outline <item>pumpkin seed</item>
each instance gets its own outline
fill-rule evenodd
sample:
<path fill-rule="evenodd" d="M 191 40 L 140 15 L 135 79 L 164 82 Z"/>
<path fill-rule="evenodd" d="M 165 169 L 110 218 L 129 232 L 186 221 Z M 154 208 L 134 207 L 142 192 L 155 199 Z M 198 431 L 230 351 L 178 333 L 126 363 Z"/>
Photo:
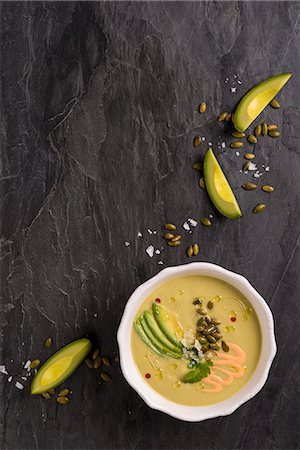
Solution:
<path fill-rule="evenodd" d="M 274 99 L 270 102 L 270 106 L 275 109 L 281 108 L 280 107 L 280 106 L 279 102 L 275 99 Z"/>
<path fill-rule="evenodd" d="M 205 189 L 205 182 L 203 177 L 202 176 L 199 180 L 199 185 L 201 189 Z"/>
<path fill-rule="evenodd" d="M 212 343 L 215 343 L 216 341 L 216 340 L 212 335 L 208 335 L 206 336 L 208 341 Z"/>
<path fill-rule="evenodd" d="M 51 347 L 53 343 L 53 341 L 51 337 L 49 337 L 45 340 L 44 345 L 44 347 L 47 348 Z"/>
<path fill-rule="evenodd" d="M 248 142 L 252 144 L 256 144 L 257 142 L 257 138 L 252 134 L 251 133 L 248 137 Z"/>
<path fill-rule="evenodd" d="M 197 243 L 193 244 L 193 253 L 196 257 L 198 255 L 199 251 L 199 247 Z"/>
<path fill-rule="evenodd" d="M 105 356 L 104 357 L 103 355 L 102 360 L 105 366 L 111 366 L 111 362 L 109 358 Z"/>
<path fill-rule="evenodd" d="M 58 397 L 66 397 L 69 393 L 70 392 L 69 389 L 65 388 L 66 389 L 62 389 L 58 394 Z"/>
<path fill-rule="evenodd" d="M 250 165 L 250 161 L 248 161 L 243 164 L 243 169 L 241 170 L 246 171 L 249 169 Z"/>
<path fill-rule="evenodd" d="M 270 124 L 267 126 L 268 130 L 268 131 L 272 131 L 277 129 L 279 127 L 275 124 Z"/>
<path fill-rule="evenodd" d="M 203 303 L 201 299 L 200 298 L 196 298 L 195 300 L 194 298 L 193 304 L 196 305 L 201 305 Z M 198 319 L 201 320 L 203 319 Z"/>
<path fill-rule="evenodd" d="M 47 399 L 51 399 L 51 396 L 49 392 L 44 392 L 46 393 L 42 393 L 42 395 L 45 399 L 49 400 Z"/>
<path fill-rule="evenodd" d="M 203 163 L 201 162 L 195 162 L 192 166 L 193 169 L 201 171 L 203 168 Z"/>
<path fill-rule="evenodd" d="M 257 137 L 261 135 L 262 131 L 262 127 L 259 123 L 259 125 L 257 125 L 254 131 L 255 136 Z"/>
<path fill-rule="evenodd" d="M 168 223 L 164 225 L 164 227 L 166 230 L 170 230 L 172 231 L 176 230 L 176 226 L 175 225 L 171 223 Z"/>
<path fill-rule="evenodd" d="M 203 307 L 199 307 L 201 308 L 197 309 L 198 314 L 205 316 L 207 313 L 207 312 Z"/>
<path fill-rule="evenodd" d="M 57 403 L 61 404 L 59 405 L 64 405 L 68 403 L 69 403 L 70 399 L 67 397 L 63 396 L 61 397 L 57 397 L 56 399 Z"/>
<path fill-rule="evenodd" d="M 238 138 L 238 139 L 243 138 L 245 137 L 245 133 L 237 131 L 234 131 L 232 134 L 233 137 Z"/>
<path fill-rule="evenodd" d="M 211 220 L 207 217 L 203 217 L 205 218 L 201 218 L 200 220 L 203 226 L 210 227 L 212 224 Z"/>
<path fill-rule="evenodd" d="M 55 394 L 55 390 L 56 389 L 52 388 L 48 390 L 49 394 L 54 395 Z"/>
<path fill-rule="evenodd" d="M 199 106 L 199 112 L 201 113 L 205 113 L 207 108 L 207 106 L 205 102 L 202 102 Z"/>
<path fill-rule="evenodd" d="M 98 357 L 94 360 L 93 368 L 96 369 L 98 369 L 100 366 L 102 362 L 102 360 L 100 356 L 96 356 Z"/>
<path fill-rule="evenodd" d="M 227 115 L 228 115 L 228 112 L 225 112 L 221 113 L 218 117 L 218 122 L 224 121 L 225 120 Z"/>
<path fill-rule="evenodd" d="M 32 361 L 30 365 L 30 369 L 33 369 L 39 366 L 40 365 L 40 361 L 39 359 L 36 359 L 32 360 Z"/>
<path fill-rule="evenodd" d="M 202 142 L 202 140 L 200 136 L 198 135 L 197 134 L 194 138 L 193 143 L 194 147 L 198 147 Z"/>
<path fill-rule="evenodd" d="M 187 249 L 187 254 L 190 258 L 193 254 L 193 247 L 191 246 L 190 245 Z"/>
<path fill-rule="evenodd" d="M 201 345 L 202 343 L 202 345 L 207 343 L 207 339 L 205 337 L 201 337 L 201 335 L 198 339 L 200 343 Z"/>
<path fill-rule="evenodd" d="M 99 349 L 97 349 L 93 352 L 92 359 L 95 360 L 96 360 L 97 356 L 98 358 L 99 353 Z"/>
<path fill-rule="evenodd" d="M 108 382 L 111 381 L 111 377 L 108 373 L 104 372 L 102 374 L 101 372 L 101 377 L 104 381 Z"/>
<path fill-rule="evenodd" d="M 273 131 L 269 131 L 268 135 L 269 133 L 269 137 L 270 136 L 274 138 L 276 138 L 280 136 L 280 132 L 276 130 L 271 130 Z"/>
<path fill-rule="evenodd" d="M 221 323 L 220 320 L 213 318 L 212 317 L 211 322 L 213 325 L 219 325 Z"/>
<path fill-rule="evenodd" d="M 180 240 L 181 240 L 181 235 L 178 235 L 174 236 L 171 240 L 173 241 L 171 242 L 176 242 Z"/>
<path fill-rule="evenodd" d="M 172 247 L 176 247 L 180 245 L 181 245 L 181 241 L 179 240 L 178 240 L 174 242 L 170 240 L 168 241 L 168 245 Z"/>
<path fill-rule="evenodd" d="M 261 203 L 262 204 L 258 204 L 253 210 L 254 213 L 258 213 L 262 212 L 266 209 L 266 205 Z"/>
<path fill-rule="evenodd" d="M 209 350 L 209 345 L 203 345 L 201 348 L 202 352 L 205 353 Z"/>
<path fill-rule="evenodd" d="M 257 185 L 254 183 L 246 182 L 248 183 L 243 184 L 242 187 L 246 190 L 251 191 L 249 190 L 253 190 L 257 188 Z"/>
<path fill-rule="evenodd" d="M 210 343 L 210 348 L 214 350 L 219 350 L 220 348 L 218 344 L 216 343 L 212 343 L 211 345 Z"/>
<path fill-rule="evenodd" d="M 214 307 L 214 303 L 211 301 L 210 300 L 207 304 L 207 308 L 210 309 L 212 309 Z"/>
<path fill-rule="evenodd" d="M 165 233 L 164 236 L 165 239 L 169 240 L 174 238 L 174 234 L 170 233 Z"/>
<path fill-rule="evenodd" d="M 205 320 L 207 323 L 208 324 L 212 323 L 211 322 L 211 320 L 210 316 L 207 315 L 205 318 Z"/>
<path fill-rule="evenodd" d="M 215 332 L 211 335 L 217 339 L 218 340 L 222 338 L 222 334 L 218 332 Z"/>
<path fill-rule="evenodd" d="M 231 148 L 236 149 L 243 147 L 244 143 L 243 145 L 243 142 L 237 141 L 233 142 L 230 145 Z"/>
<path fill-rule="evenodd" d="M 205 331 L 206 327 L 207 326 L 202 325 L 204 326 L 201 326 L 197 327 L 197 331 L 200 333 L 203 333 Z"/>
<path fill-rule="evenodd" d="M 263 187 L 262 185 L 262 190 L 265 192 L 270 193 L 274 191 L 274 188 L 270 185 L 264 185 Z"/>
<path fill-rule="evenodd" d="M 92 369 L 94 366 L 94 364 L 92 360 L 90 359 L 85 359 L 85 363 L 88 368 Z"/>
<path fill-rule="evenodd" d="M 246 153 L 244 156 L 245 159 L 250 160 L 251 160 L 255 158 L 255 154 L 251 153 Z"/>
<path fill-rule="evenodd" d="M 264 123 L 262 123 L 262 130 L 261 132 L 262 136 L 268 135 L 267 134 L 268 132 L 267 125 L 264 121 Z"/>
<path fill-rule="evenodd" d="M 229 346 L 225 343 L 226 342 L 222 340 L 222 343 L 221 343 L 223 351 L 226 352 L 230 351 L 229 350 Z"/>
<path fill-rule="evenodd" d="M 207 334 L 212 334 L 210 333 L 214 332 L 214 325 L 210 325 L 206 330 Z"/>
<path fill-rule="evenodd" d="M 225 121 L 228 122 L 232 119 L 231 118 L 232 114 L 230 113 L 228 113 L 225 118 Z"/>

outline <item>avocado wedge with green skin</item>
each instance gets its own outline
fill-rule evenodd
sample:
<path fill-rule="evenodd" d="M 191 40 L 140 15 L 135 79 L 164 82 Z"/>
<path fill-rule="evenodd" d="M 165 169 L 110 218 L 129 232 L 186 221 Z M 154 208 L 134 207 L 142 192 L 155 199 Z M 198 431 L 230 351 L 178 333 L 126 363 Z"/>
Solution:
<path fill-rule="evenodd" d="M 173 358 L 180 359 L 182 355 L 178 353 L 173 352 L 170 350 L 159 341 L 152 333 L 144 317 L 142 315 L 139 319 L 144 332 L 153 345 L 157 348 L 158 348 L 161 353 L 165 355 L 169 356 Z"/>
<path fill-rule="evenodd" d="M 34 378 L 31 385 L 31 394 L 41 394 L 48 391 L 49 389 L 54 388 L 69 378 L 87 356 L 91 349 L 92 345 L 88 339 L 84 338 L 75 341 L 67 345 L 50 357 L 40 368 Z"/>
<path fill-rule="evenodd" d="M 170 313 L 161 306 L 154 302 L 152 305 L 153 314 L 156 321 L 163 334 L 177 347 L 182 348 L 182 344 L 177 336 L 178 331 L 183 332 L 178 321 L 175 321 L 176 330 L 172 329 L 172 324 L 169 317 Z"/>
<path fill-rule="evenodd" d="M 236 219 L 242 217 L 242 213 L 236 199 L 228 182 L 213 152 L 211 148 L 209 148 L 206 153 L 204 159 L 203 172 L 204 170 L 204 178 L 207 191 L 212 201 L 221 214 L 231 219 Z"/>
<path fill-rule="evenodd" d="M 244 132 L 256 118 L 265 108 L 288 81 L 292 75 L 292 73 L 283 73 L 271 77 L 265 80 L 254 87 L 244 96 L 238 105 L 234 115 L 234 125 L 236 129 L 241 132 Z"/>
<path fill-rule="evenodd" d="M 162 352 L 152 344 L 152 343 L 148 338 L 143 329 L 141 325 L 140 319 L 137 319 L 134 323 L 134 327 L 136 331 L 142 339 L 152 350 L 160 355 L 162 355 Z"/>
<path fill-rule="evenodd" d="M 151 332 L 155 338 L 159 340 L 162 344 L 173 352 L 178 353 L 181 358 L 182 356 L 182 351 L 179 347 L 174 345 L 166 336 L 161 330 L 158 325 L 152 314 L 148 311 L 145 311 L 143 315 Z"/>

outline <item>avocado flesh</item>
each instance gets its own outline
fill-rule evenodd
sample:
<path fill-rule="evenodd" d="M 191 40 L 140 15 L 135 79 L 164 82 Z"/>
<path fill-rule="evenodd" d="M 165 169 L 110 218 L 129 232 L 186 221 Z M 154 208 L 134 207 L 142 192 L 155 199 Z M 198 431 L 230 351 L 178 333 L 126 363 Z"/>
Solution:
<path fill-rule="evenodd" d="M 234 115 L 234 125 L 236 129 L 241 132 L 244 132 L 249 126 L 271 101 L 288 81 L 292 75 L 292 73 L 283 73 L 271 77 L 265 80 L 253 88 L 243 97 L 238 105 Z"/>
<path fill-rule="evenodd" d="M 158 348 L 154 346 L 145 333 L 141 325 L 140 319 L 138 319 L 134 322 L 134 326 L 136 331 L 142 339 L 151 349 L 152 350 L 160 355 L 162 355 L 162 353 Z"/>
<path fill-rule="evenodd" d="M 41 394 L 48 391 L 48 390 L 57 386 L 70 377 L 86 357 L 90 351 L 92 346 L 91 342 L 87 339 L 83 338 L 73 342 L 64 347 L 49 358 L 40 368 L 34 378 L 31 385 L 31 394 Z"/>
<path fill-rule="evenodd" d="M 211 148 L 209 148 L 205 154 L 203 171 L 204 169 L 204 178 L 207 191 L 212 201 L 221 214 L 231 219 L 241 218 L 242 214 L 236 199 L 226 178 Z"/>
<path fill-rule="evenodd" d="M 181 358 L 181 354 L 173 352 L 170 350 L 159 341 L 152 333 L 144 317 L 142 315 L 139 320 L 140 320 L 141 325 L 146 335 L 153 345 L 157 348 L 158 348 L 161 353 L 174 358 L 179 359 Z"/>
<path fill-rule="evenodd" d="M 180 347 L 174 345 L 161 330 L 158 325 L 152 314 L 148 311 L 145 311 L 143 315 L 151 332 L 154 336 L 155 338 L 159 340 L 162 344 L 173 352 L 178 353 L 180 357 L 182 356 L 182 352 Z"/>
<path fill-rule="evenodd" d="M 177 347 L 182 348 L 182 344 L 177 336 L 183 337 L 183 331 L 177 319 L 172 314 L 154 302 L 152 305 L 153 314 L 158 326 L 162 332 L 168 339 L 170 341 Z"/>

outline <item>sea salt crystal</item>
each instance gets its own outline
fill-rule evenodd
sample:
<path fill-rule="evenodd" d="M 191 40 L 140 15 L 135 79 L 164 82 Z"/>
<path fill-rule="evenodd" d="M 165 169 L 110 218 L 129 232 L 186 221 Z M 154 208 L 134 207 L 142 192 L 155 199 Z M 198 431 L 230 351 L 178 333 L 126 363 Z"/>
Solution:
<path fill-rule="evenodd" d="M 17 381 L 15 384 L 15 387 L 20 390 L 23 390 L 24 388 L 23 384 Z"/>
<path fill-rule="evenodd" d="M 236 151 L 236 156 L 240 156 L 240 152 Z"/>
<path fill-rule="evenodd" d="M 95 319 L 96 317 L 97 319 L 98 314 L 96 313 L 93 315 Z"/>
<path fill-rule="evenodd" d="M 142 237 L 143 236 L 141 232 L 138 232 L 137 235 L 138 237 Z"/>
<path fill-rule="evenodd" d="M 8 373 L 6 369 L 5 365 L 0 365 L 0 373 L 7 375 L 8 375 Z"/>
<path fill-rule="evenodd" d="M 212 213 L 211 215 L 210 213 L 209 218 L 213 219 L 213 217 L 214 217 Z"/>
<path fill-rule="evenodd" d="M 195 341 L 195 334 L 194 334 L 192 329 L 190 329 L 184 332 L 184 336 L 181 342 L 185 348 L 191 348 L 193 345 Z"/>
<path fill-rule="evenodd" d="M 9 376 L 7 380 L 9 383 L 12 381 L 13 377 L 11 376 Z"/>
<path fill-rule="evenodd" d="M 262 173 L 261 173 L 258 171 L 253 174 L 254 178 L 259 178 L 264 174 Z"/>
<path fill-rule="evenodd" d="M 201 138 L 203 142 L 207 139 L 206 138 L 205 136 L 201 136 L 203 137 Z"/>
<path fill-rule="evenodd" d="M 236 87 L 232 87 L 230 88 L 232 93 L 234 93 L 238 90 L 237 89 Z"/>
<path fill-rule="evenodd" d="M 27 377 L 22 376 L 21 378 L 23 381 L 27 381 Z"/>
<path fill-rule="evenodd" d="M 152 230 L 148 228 L 147 232 L 152 235 L 153 233 L 153 231 Z"/>
<path fill-rule="evenodd" d="M 266 170 L 268 172 L 270 169 L 269 165 L 268 167 L 267 165 L 265 168 L 265 172 Z"/>
<path fill-rule="evenodd" d="M 183 224 L 183 228 L 187 231 L 190 231 L 190 226 L 188 222 L 186 222 Z"/>
<path fill-rule="evenodd" d="M 225 148 L 226 147 L 226 143 L 224 142 L 222 142 L 221 145 L 222 148 Z"/>
<path fill-rule="evenodd" d="M 211 147 L 213 145 L 212 142 L 210 142 L 207 144 Z"/>
<path fill-rule="evenodd" d="M 130 246 L 130 242 L 126 241 L 125 240 L 124 244 L 126 247 Z"/>
<path fill-rule="evenodd" d="M 26 370 L 30 370 L 31 361 L 29 360 L 25 363 L 24 368 Z"/>
<path fill-rule="evenodd" d="M 152 258 L 154 254 L 154 247 L 153 245 L 149 245 L 146 249 L 147 250 L 145 250 L 149 257 Z"/>
<path fill-rule="evenodd" d="M 226 77 L 224 81 L 225 84 L 227 84 L 229 80 L 230 79 Z"/>
<path fill-rule="evenodd" d="M 188 218 L 188 222 L 189 222 L 191 226 L 196 227 L 198 222 L 191 218 Z"/>
<path fill-rule="evenodd" d="M 239 80 L 237 80 L 237 83 L 240 85 L 243 83 Z"/>
<path fill-rule="evenodd" d="M 251 171 L 256 171 L 257 169 L 257 168 L 256 164 L 250 161 L 250 163 L 248 167 L 248 170 Z"/>
<path fill-rule="evenodd" d="M 164 264 L 163 261 L 161 261 L 161 260 L 156 263 L 159 265 L 163 265 Z"/>
<path fill-rule="evenodd" d="M 158 249 L 156 249 L 155 251 L 155 255 L 156 253 L 157 255 L 161 253 L 162 252 Z"/>

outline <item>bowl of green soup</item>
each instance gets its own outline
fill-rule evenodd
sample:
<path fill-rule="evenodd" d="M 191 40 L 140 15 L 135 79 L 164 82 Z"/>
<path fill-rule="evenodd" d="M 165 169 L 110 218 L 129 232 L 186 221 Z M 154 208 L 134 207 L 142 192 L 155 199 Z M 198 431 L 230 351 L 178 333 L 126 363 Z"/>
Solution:
<path fill-rule="evenodd" d="M 127 302 L 118 331 L 118 340 L 121 369 L 126 380 L 151 408 L 159 410 L 181 420 L 194 422 L 230 414 L 260 391 L 267 379 L 271 364 L 276 354 L 276 346 L 272 314 L 266 302 L 244 277 L 214 264 L 197 262 L 179 266 L 166 268 L 136 289 Z"/>

